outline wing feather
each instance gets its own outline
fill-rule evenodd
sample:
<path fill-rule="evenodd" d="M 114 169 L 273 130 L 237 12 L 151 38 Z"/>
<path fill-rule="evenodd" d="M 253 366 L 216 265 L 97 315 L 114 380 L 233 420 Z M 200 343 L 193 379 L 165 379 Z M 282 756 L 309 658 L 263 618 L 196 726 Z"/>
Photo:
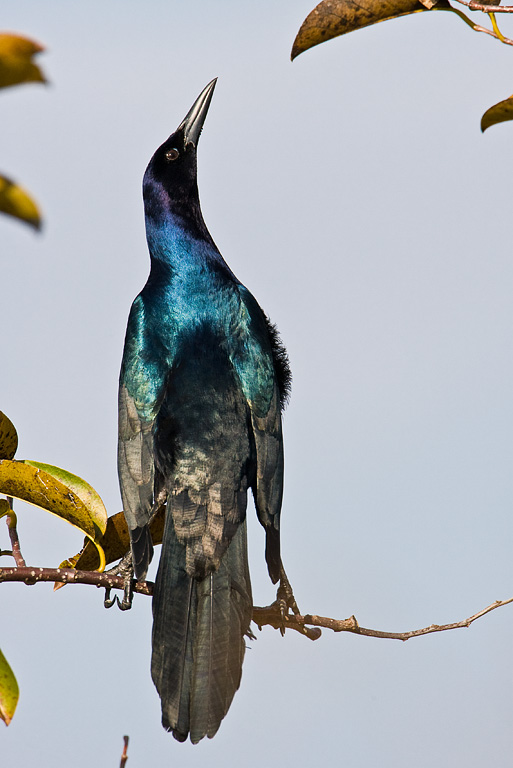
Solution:
<path fill-rule="evenodd" d="M 138 414 L 135 402 L 122 383 L 119 390 L 119 429 L 118 452 L 118 469 L 124 513 L 130 531 L 134 568 L 137 578 L 144 578 L 153 553 L 153 548 L 148 527 L 153 505 L 154 487 L 153 422 L 142 420 Z"/>

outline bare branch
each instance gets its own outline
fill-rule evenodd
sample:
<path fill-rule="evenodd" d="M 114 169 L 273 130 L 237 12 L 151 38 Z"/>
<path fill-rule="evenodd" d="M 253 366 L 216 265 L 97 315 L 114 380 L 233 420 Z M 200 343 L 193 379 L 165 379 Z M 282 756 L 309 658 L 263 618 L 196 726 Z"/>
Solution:
<path fill-rule="evenodd" d="M 10 538 L 12 549 L 9 553 L 14 559 L 17 566 L 23 568 L 26 564 L 21 552 L 20 544 L 17 529 L 17 518 L 12 507 L 12 498 L 7 496 L 7 500 L 2 499 L 0 506 L 0 518 L 5 516 Z M 2 554 L 8 554 L 8 551 L 3 551 Z"/>
<path fill-rule="evenodd" d="M 455 0 L 459 3 L 466 6 L 472 11 L 481 11 L 487 13 L 513 13 L 513 6 L 488 5 L 484 3 L 478 3 L 471 0 Z"/>
<path fill-rule="evenodd" d="M 460 621 L 442 625 L 433 624 L 420 629 L 403 632 L 388 632 L 361 627 L 354 615 L 346 619 L 333 619 L 312 614 L 298 615 L 288 614 L 285 618 L 285 627 L 296 631 L 312 640 L 318 639 L 321 635 L 320 627 L 337 632 L 346 632 L 373 637 L 405 641 L 413 637 L 455 629 L 468 627 L 476 620 L 496 609 L 513 602 L 513 597 L 505 600 L 498 600 L 471 616 Z M 86 584 L 104 588 L 124 590 L 124 578 L 113 574 L 58 568 L 34 568 L 24 567 L 0 568 L 0 582 L 22 582 L 28 585 L 33 585 L 40 582 L 51 582 L 63 584 Z M 260 629 L 264 626 L 271 626 L 276 629 L 282 629 L 281 617 L 275 605 L 264 607 L 253 607 L 253 620 Z M 134 582 L 134 592 L 148 596 L 152 596 L 154 584 L 149 582 Z"/>
<path fill-rule="evenodd" d="M 498 600 L 471 616 L 458 622 L 441 625 L 433 624 L 425 628 L 398 633 L 381 631 L 360 627 L 354 616 L 344 620 L 336 620 L 319 616 L 312 615 L 298 616 L 294 617 L 299 624 L 303 619 L 306 624 L 332 629 L 335 632 L 345 631 L 367 636 L 405 641 L 413 637 L 444 631 L 461 628 L 467 628 L 477 619 L 498 608 L 508 604 L 513 603 L 513 597 L 506 600 Z"/>
<path fill-rule="evenodd" d="M 41 582 L 51 582 L 63 584 L 77 583 L 91 585 L 101 588 L 124 589 L 124 578 L 107 572 L 83 571 L 76 570 L 69 568 L 46 568 L 25 566 L 20 568 L 0 568 L 0 582 L 20 582 L 31 585 Z M 153 595 L 153 582 L 135 582 L 133 591 L 146 595 Z"/>
<path fill-rule="evenodd" d="M 495 38 L 508 45 L 513 45 L 513 40 L 504 37 L 498 28 L 493 12 L 497 10 L 503 11 L 507 9 L 508 7 L 503 8 L 498 6 L 483 6 L 475 9 L 476 10 L 483 10 L 486 8 L 491 20 L 494 27 L 494 31 L 476 24 L 461 11 L 451 5 L 451 10 L 476 32 L 482 32 Z M 471 10 L 474 10 L 474 8 L 471 3 L 464 0 L 456 0 L 460 2 Z M 510 10 L 513 11 L 513 5 Z"/>
<path fill-rule="evenodd" d="M 127 751 L 129 740 L 128 734 L 123 737 L 124 741 L 124 746 L 121 758 L 120 764 L 120 768 L 124 768 L 128 758 Z"/>

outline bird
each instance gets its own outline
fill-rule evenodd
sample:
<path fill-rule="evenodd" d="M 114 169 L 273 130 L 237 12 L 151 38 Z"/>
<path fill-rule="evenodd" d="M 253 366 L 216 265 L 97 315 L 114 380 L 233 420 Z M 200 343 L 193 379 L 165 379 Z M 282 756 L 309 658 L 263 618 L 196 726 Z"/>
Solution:
<path fill-rule="evenodd" d="M 165 503 L 165 521 L 161 553 L 154 587 L 151 674 L 161 700 L 162 724 L 179 741 L 196 742 L 215 735 L 239 687 L 253 604 L 247 552 L 246 510 L 248 491 L 252 492 L 259 521 L 265 529 L 267 570 L 273 584 L 288 585 L 280 556 L 280 514 L 282 503 L 284 462 L 283 455 L 282 412 L 289 396 L 291 376 L 287 353 L 275 328 L 248 289 L 237 279 L 215 245 L 202 216 L 197 181 L 197 145 L 216 85 L 217 77 L 204 88 L 177 129 L 154 153 L 144 173 L 143 192 L 146 234 L 151 266 L 147 282 L 132 304 L 128 320 L 119 383 L 118 471 L 124 512 L 130 535 L 132 567 L 136 580 L 144 580 L 154 551 L 148 524 Z"/>

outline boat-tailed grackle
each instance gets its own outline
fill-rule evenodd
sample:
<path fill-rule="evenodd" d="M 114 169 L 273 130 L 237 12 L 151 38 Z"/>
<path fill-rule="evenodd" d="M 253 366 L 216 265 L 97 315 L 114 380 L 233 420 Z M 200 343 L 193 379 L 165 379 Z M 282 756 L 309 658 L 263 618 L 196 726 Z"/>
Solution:
<path fill-rule="evenodd" d="M 152 265 L 147 283 L 132 305 L 126 335 L 119 387 L 119 475 L 125 516 L 130 530 L 133 563 L 136 579 L 144 579 L 153 551 L 148 524 L 156 509 L 166 503 L 166 521 L 153 601 L 152 676 L 161 698 L 163 726 L 182 742 L 189 736 L 193 743 L 216 732 L 240 683 L 244 653 L 252 612 L 252 597 L 246 544 L 246 508 L 248 488 L 253 492 L 258 517 L 266 532 L 266 560 L 272 583 L 285 578 L 280 559 L 279 521 L 283 486 L 283 452 L 281 412 L 288 395 L 290 378 L 287 356 L 275 330 L 250 292 L 237 279 L 220 254 L 203 220 L 197 186 L 196 157 L 198 141 L 216 83 L 216 79 L 206 86 L 177 130 L 156 150 L 144 174 L 143 191 L 147 239 Z"/>

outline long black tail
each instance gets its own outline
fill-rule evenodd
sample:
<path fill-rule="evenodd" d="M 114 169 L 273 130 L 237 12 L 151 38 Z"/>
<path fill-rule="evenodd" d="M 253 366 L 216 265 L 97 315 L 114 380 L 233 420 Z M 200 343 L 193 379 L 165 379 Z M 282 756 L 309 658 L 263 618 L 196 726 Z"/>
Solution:
<path fill-rule="evenodd" d="M 185 546 L 177 540 L 171 514 L 168 514 L 153 602 L 152 677 L 161 698 L 163 726 L 180 741 L 185 741 L 189 733 L 192 742 L 197 744 L 206 734 L 210 739 L 214 736 L 229 708 L 234 695 L 240 684 L 245 647 L 244 636 L 248 631 L 251 618 L 252 600 L 247 553 L 246 520 L 241 523 L 221 561 L 219 569 L 200 581 L 189 576 L 185 569 Z"/>

